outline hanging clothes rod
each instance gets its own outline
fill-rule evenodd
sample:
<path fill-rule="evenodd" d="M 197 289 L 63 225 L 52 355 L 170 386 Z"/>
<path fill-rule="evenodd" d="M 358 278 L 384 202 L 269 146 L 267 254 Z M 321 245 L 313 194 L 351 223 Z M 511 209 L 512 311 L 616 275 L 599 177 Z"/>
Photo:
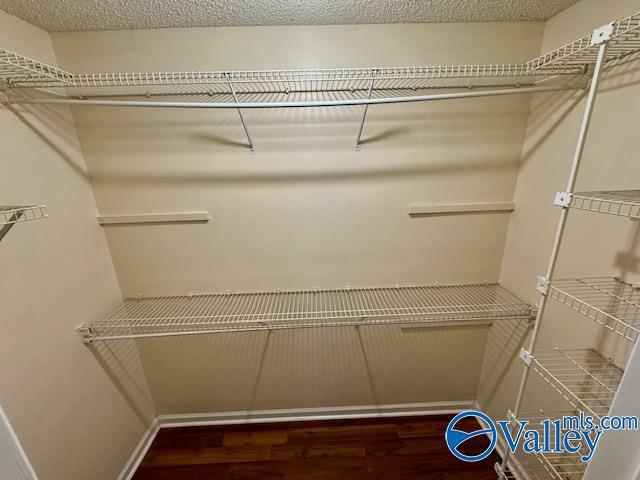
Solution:
<path fill-rule="evenodd" d="M 36 98 L 32 99 L 12 98 L 5 100 L 2 104 L 62 105 L 79 106 L 134 107 L 181 108 L 228 109 L 253 109 L 323 107 L 388 104 L 470 98 L 549 92 L 573 90 L 579 90 L 583 87 L 569 86 L 545 86 L 514 88 L 471 92 L 461 92 L 414 96 L 379 98 L 368 98 L 337 100 L 298 101 L 288 102 L 247 102 L 243 103 L 227 102 L 179 102 L 145 101 L 106 100 L 88 99 L 68 99 Z"/>

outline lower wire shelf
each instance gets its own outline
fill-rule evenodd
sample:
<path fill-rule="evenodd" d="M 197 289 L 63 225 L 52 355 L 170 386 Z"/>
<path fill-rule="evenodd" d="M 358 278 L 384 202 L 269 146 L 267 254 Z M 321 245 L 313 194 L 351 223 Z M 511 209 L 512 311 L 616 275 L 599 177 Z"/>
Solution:
<path fill-rule="evenodd" d="M 531 368 L 552 386 L 556 390 L 576 409 L 594 417 L 599 418 L 608 414 L 616 392 L 623 376 L 623 371 L 593 349 L 564 349 L 557 348 L 550 350 L 543 350 L 535 353 L 532 358 Z"/>
<path fill-rule="evenodd" d="M 640 285 L 632 285 L 614 277 L 588 277 L 584 278 L 553 280 L 549 288 L 549 296 L 555 300 L 571 308 L 593 320 L 600 325 L 632 342 L 636 341 L 640 332 Z"/>
<path fill-rule="evenodd" d="M 496 283 L 344 289 L 211 294 L 201 295 L 128 298 L 119 308 L 105 320 L 80 325 L 77 329 L 85 342 L 137 338 L 282 329 L 397 324 L 430 324 L 484 322 L 507 319 L 530 320 L 535 316 L 532 307 L 519 299 Z"/>
<path fill-rule="evenodd" d="M 516 469 L 518 473 L 517 477 L 524 480 L 577 480 L 582 479 L 587 467 L 587 463 L 582 461 L 581 457 L 587 454 L 586 447 L 574 453 L 565 452 L 551 453 L 536 452 L 532 453 L 525 453 L 518 450 L 515 455 L 515 461 L 509 463 L 512 469 L 517 465 Z M 573 411 L 551 412 L 540 411 L 535 413 L 523 413 L 517 417 L 517 421 L 528 421 L 527 429 L 536 430 L 542 439 L 544 431 L 543 420 L 555 420 L 567 416 L 576 416 L 577 412 Z M 551 435 L 555 437 L 555 427 L 551 424 Z M 516 418 L 510 413 L 510 420 L 515 423 Z"/>

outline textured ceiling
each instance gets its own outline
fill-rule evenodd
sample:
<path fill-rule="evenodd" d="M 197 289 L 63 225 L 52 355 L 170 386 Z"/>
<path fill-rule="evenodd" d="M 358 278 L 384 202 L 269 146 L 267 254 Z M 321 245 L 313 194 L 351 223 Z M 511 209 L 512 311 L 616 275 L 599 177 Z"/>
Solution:
<path fill-rule="evenodd" d="M 242 25 L 306 25 L 447 22 L 524 21 L 545 20 L 573 4 L 578 0 L 0 0 L 0 8 L 48 31 L 72 31 L 157 28 L 166 27 L 229 26 Z"/>

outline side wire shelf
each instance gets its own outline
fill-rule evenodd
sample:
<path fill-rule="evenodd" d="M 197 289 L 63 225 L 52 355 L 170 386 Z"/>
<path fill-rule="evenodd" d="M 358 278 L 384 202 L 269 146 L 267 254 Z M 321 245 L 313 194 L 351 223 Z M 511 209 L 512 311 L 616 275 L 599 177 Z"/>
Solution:
<path fill-rule="evenodd" d="M 549 68 L 553 65 L 559 64 L 566 65 L 582 65 L 595 63 L 599 46 L 599 39 L 594 37 L 594 32 L 540 56 L 527 63 L 529 70 L 536 70 L 542 68 Z M 611 23 L 609 32 L 610 36 L 606 58 L 607 61 L 615 60 L 637 52 L 640 48 L 640 11 L 628 17 Z"/>
<path fill-rule="evenodd" d="M 615 394 L 622 378 L 623 371 L 592 349 L 563 349 L 557 348 L 552 350 L 544 350 L 536 353 L 533 357 L 531 367 L 569 402 L 576 409 L 594 417 L 599 418 L 608 414 Z"/>
<path fill-rule="evenodd" d="M 626 190 L 624 191 L 609 191 L 587 192 L 573 193 L 571 200 L 570 207 L 577 209 L 626 217 L 636 218 L 640 218 L 640 190 Z"/>
<path fill-rule="evenodd" d="M 471 284 L 298 291 L 212 294 L 205 295 L 129 298 L 107 319 L 78 327 L 79 332 L 86 342 L 92 341 L 182 335 L 302 328 L 401 324 L 449 324 L 483 322 L 506 319 L 531 320 L 532 308 L 496 283 Z"/>
<path fill-rule="evenodd" d="M 48 216 L 45 212 L 45 205 L 40 205 L 38 206 L 0 206 L 0 226 L 11 225 L 20 222 L 35 220 L 48 217 Z"/>
<path fill-rule="evenodd" d="M 549 287 L 549 296 L 554 299 L 587 317 L 611 331 L 633 342 L 637 340 L 640 329 L 640 286 L 627 283 L 617 278 L 609 277 L 589 277 L 572 279 L 554 280 Z"/>
<path fill-rule="evenodd" d="M 520 478 L 527 478 L 531 480 L 577 480 L 582 479 L 588 464 L 580 460 L 582 456 L 588 453 L 585 446 L 580 451 L 573 453 L 564 452 L 558 453 L 545 453 L 539 452 L 527 454 L 520 451 L 515 454 L 525 475 L 520 474 Z M 560 412 L 547 412 L 541 411 L 536 413 L 525 413 L 517 417 L 519 421 L 528 421 L 527 428 L 538 431 L 542 439 L 544 427 L 543 420 L 556 420 L 565 416 L 576 416 L 577 412 L 570 411 Z M 555 426 L 551 424 L 551 437 L 555 437 Z M 515 425 L 516 420 L 511 413 L 510 419 Z"/>

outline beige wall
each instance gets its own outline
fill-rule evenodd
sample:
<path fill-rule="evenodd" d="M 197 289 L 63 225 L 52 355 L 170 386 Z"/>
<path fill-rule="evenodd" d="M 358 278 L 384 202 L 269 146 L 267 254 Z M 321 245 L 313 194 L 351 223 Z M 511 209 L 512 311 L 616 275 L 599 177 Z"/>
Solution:
<path fill-rule="evenodd" d="M 104 235 L 95 221 L 96 207 L 70 112 L 66 109 L 28 111 L 20 107 L 15 114 L 0 107 L 0 139 L 2 145 L 0 185 L 0 205 L 46 203 L 50 218 L 16 225 L 0 243 L 0 296 L 2 332 L 0 336 L 0 400 L 41 480 L 113 480 L 118 474 L 148 425 L 154 410 L 141 371 L 135 345 L 101 346 L 96 355 L 81 343 L 74 329 L 77 324 L 102 316 L 120 301 L 121 295 Z M 0 11 L 0 46 L 55 65 L 56 61 L 48 34 Z"/>
<path fill-rule="evenodd" d="M 514 199 L 518 207 L 510 222 L 500 277 L 502 284 L 531 303 L 540 301 L 535 286 L 536 276 L 545 272 L 559 213 L 552 201 L 556 191 L 564 192 L 584 105 L 584 93 L 539 95 L 532 103 Z M 598 97 L 576 190 L 637 189 L 640 167 L 636 154 L 637 128 L 635 113 L 640 105 L 638 61 L 631 60 L 606 72 Z M 620 276 L 632 281 L 638 278 L 640 263 L 640 225 L 637 221 L 571 210 L 555 278 L 583 276 Z M 523 330 L 502 325 L 490 332 L 479 397 L 480 402 L 491 415 L 502 416 L 513 404 L 523 365 L 516 357 L 520 342 L 504 340 L 523 337 Z M 595 347 L 606 356 L 613 356 L 618 364 L 624 367 L 630 350 L 629 342 L 607 333 L 585 317 L 574 313 L 551 300 L 541 327 L 538 348 L 561 347 Z M 627 16 L 639 10 L 636 1 L 601 2 L 596 0 L 584 0 L 547 22 L 541 51 L 548 51 L 585 34 L 606 22 Z M 557 394 L 533 375 L 533 379 L 525 397 L 523 410 L 559 407 Z"/>
<path fill-rule="evenodd" d="M 252 111 L 244 113 L 259 153 L 248 154 L 236 111 L 112 109 L 76 108 L 74 114 L 101 214 L 209 210 L 213 219 L 208 225 L 113 227 L 105 230 L 124 294 L 173 294 L 189 292 L 368 285 L 487 280 L 497 279 L 508 216 L 503 214 L 411 219 L 407 214 L 408 205 L 415 202 L 511 201 L 529 100 L 527 96 L 455 102 L 372 107 L 365 127 L 363 152 L 353 151 L 361 110 L 351 108 Z M 104 71 L 269 68 L 392 65 L 522 61 L 537 52 L 541 24 L 484 24 L 476 25 L 393 25 L 330 27 L 212 28 L 53 34 L 53 41 L 62 66 L 73 71 Z"/>
<path fill-rule="evenodd" d="M 251 111 L 244 114 L 258 149 L 254 156 L 247 152 L 236 111 L 74 109 L 74 117 L 101 214 L 208 210 L 213 220 L 207 225 L 120 226 L 105 229 L 118 276 L 125 295 L 292 288 L 363 286 L 497 280 L 508 220 L 506 213 L 412 218 L 406 213 L 409 203 L 511 201 L 530 100 L 529 96 L 370 108 L 361 153 L 353 150 L 361 109 Z M 394 328 L 361 329 L 361 341 L 354 330 L 273 333 L 265 349 L 265 334 L 140 341 L 145 372 L 160 413 L 474 399 L 487 328 L 401 330 Z M 62 66 L 72 71 L 213 70 L 503 62 L 521 62 L 538 53 L 542 24 L 408 25 L 251 28 L 211 28 L 53 34 L 53 43 Z"/>

